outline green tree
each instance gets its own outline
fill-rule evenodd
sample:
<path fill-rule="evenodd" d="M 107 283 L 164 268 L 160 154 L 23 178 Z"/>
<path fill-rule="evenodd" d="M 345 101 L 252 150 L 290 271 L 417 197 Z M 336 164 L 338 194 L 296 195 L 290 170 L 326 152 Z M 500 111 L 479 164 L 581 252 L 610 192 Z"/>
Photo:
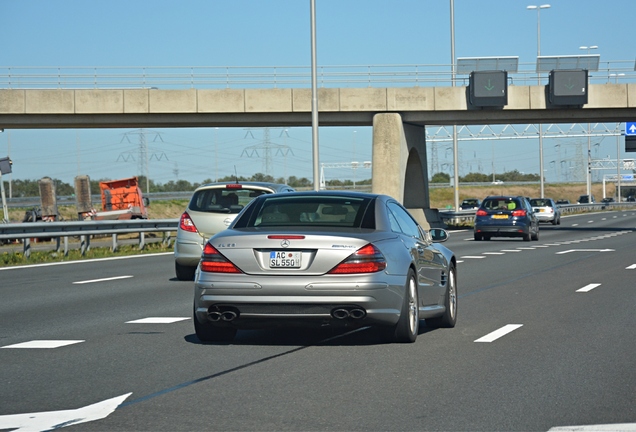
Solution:
<path fill-rule="evenodd" d="M 431 183 L 450 183 L 450 175 L 446 173 L 440 172 L 435 174 L 434 174 L 431 179 Z"/>

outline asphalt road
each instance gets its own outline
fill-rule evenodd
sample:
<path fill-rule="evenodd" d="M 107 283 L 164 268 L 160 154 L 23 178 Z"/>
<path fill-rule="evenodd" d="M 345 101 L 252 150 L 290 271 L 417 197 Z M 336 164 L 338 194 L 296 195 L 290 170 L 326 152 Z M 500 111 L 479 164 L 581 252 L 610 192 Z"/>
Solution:
<path fill-rule="evenodd" d="M 344 332 L 296 330 L 240 331 L 233 344 L 201 344 L 193 333 L 191 318 L 193 283 L 174 280 L 172 254 L 38 267 L 0 269 L 0 429 L 22 424 L 38 431 L 83 420 L 87 422 L 66 427 L 68 431 L 317 430 L 546 431 L 554 427 L 626 423 L 636 431 L 636 313 L 636 252 L 636 211 L 565 216 L 560 226 L 542 225 L 538 243 L 505 238 L 475 243 L 470 232 L 453 232 L 447 244 L 458 256 L 459 324 L 453 329 L 429 329 L 424 325 L 415 344 L 389 344 L 372 329 Z M 58 348 L 25 348 L 22 344 L 48 341 Z"/>

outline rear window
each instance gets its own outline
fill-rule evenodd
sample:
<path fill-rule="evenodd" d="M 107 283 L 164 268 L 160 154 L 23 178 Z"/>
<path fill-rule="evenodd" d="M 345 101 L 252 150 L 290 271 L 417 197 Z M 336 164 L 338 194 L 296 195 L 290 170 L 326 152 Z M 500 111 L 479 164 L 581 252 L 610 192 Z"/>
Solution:
<path fill-rule="evenodd" d="M 515 198 L 511 198 L 499 197 L 500 198 L 485 199 L 483 203 L 482 202 L 482 207 L 487 210 L 514 210 L 523 208 L 519 199 Z"/>
<path fill-rule="evenodd" d="M 189 209 L 195 211 L 217 213 L 238 213 L 251 201 L 259 195 L 271 193 L 260 189 L 252 189 L 245 187 L 239 189 L 233 188 L 216 188 L 202 189 L 195 192 L 189 204 Z"/>
<path fill-rule="evenodd" d="M 541 199 L 531 199 L 530 202 L 531 205 L 537 207 L 547 207 L 551 206 L 550 202 L 549 200 Z"/>
<path fill-rule="evenodd" d="M 289 196 L 271 195 L 250 207 L 250 211 L 240 221 L 236 221 L 235 228 L 250 227 L 274 227 L 299 226 L 365 228 L 373 228 L 375 224 L 374 213 L 370 211 L 372 199 L 368 198 L 329 196 Z"/>

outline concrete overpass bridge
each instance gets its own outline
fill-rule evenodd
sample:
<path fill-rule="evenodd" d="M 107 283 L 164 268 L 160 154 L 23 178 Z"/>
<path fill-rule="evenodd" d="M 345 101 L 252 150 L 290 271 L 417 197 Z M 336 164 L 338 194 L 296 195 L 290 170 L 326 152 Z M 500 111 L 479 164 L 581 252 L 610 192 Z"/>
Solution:
<path fill-rule="evenodd" d="M 373 126 L 373 191 L 394 196 L 413 212 L 422 223 L 426 223 L 425 210 L 429 208 L 428 181 L 425 134 L 425 125 L 511 124 L 621 122 L 636 120 L 636 84 L 626 83 L 589 84 L 588 103 L 580 107 L 551 107 L 546 98 L 546 88 L 542 85 L 508 85 L 508 104 L 502 108 L 473 108 L 467 101 L 467 86 L 449 87 L 319 88 L 318 93 L 319 121 L 321 126 Z M 0 129 L 71 128 L 162 128 L 195 127 L 278 127 L 311 126 L 311 90 L 306 88 L 268 89 L 203 89 L 169 90 L 149 88 L 145 89 L 0 89 Z M 406 187 L 414 184 L 424 184 L 424 188 Z"/>

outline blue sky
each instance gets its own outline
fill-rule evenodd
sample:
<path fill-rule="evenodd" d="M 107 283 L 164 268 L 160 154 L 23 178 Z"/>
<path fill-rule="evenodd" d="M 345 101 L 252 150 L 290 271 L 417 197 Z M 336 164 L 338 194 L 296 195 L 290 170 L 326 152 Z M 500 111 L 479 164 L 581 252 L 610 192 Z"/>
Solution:
<path fill-rule="evenodd" d="M 5 74 L 8 67 L 73 66 L 310 66 L 310 0 L 150 0 L 0 0 L 1 36 L 0 68 Z M 450 64 L 450 0 L 317 0 L 317 65 Z M 14 162 L 12 179 L 38 179 L 47 175 L 71 183 L 77 174 L 87 174 L 93 179 L 126 177 L 139 174 L 140 129 L 72 130 L 7 130 L 0 134 L 0 158 L 9 153 Z M 148 145 L 150 178 L 160 183 L 181 179 L 197 182 L 235 173 L 248 176 L 265 170 L 263 129 L 218 129 L 143 129 Z M 549 9 L 541 10 L 541 55 L 582 55 L 581 45 L 596 45 L 602 61 L 634 60 L 634 0 L 553 0 Z M 518 56 L 520 62 L 535 62 L 537 51 L 537 13 L 525 7 L 545 3 L 517 0 L 455 0 L 455 48 L 457 57 Z M 525 172 L 539 173 L 538 140 L 460 143 L 463 171 L 489 170 L 493 161 L 497 172 L 515 169 Z M 269 143 L 290 147 L 286 157 L 272 155 L 270 174 L 275 177 L 292 176 L 312 178 L 311 128 L 270 129 Z M 331 163 L 371 160 L 371 127 L 319 128 L 320 162 Z M 616 157 L 616 138 L 602 140 L 595 150 L 599 155 Z M 546 169 L 555 156 L 554 143 L 544 139 Z M 353 178 L 351 170 L 329 170 L 327 178 Z M 371 171 L 357 170 L 356 179 L 368 178 Z M 259 156 L 249 150 L 260 147 Z M 546 172 L 549 180 L 556 173 Z M 439 152 L 440 159 L 449 152 Z"/>

